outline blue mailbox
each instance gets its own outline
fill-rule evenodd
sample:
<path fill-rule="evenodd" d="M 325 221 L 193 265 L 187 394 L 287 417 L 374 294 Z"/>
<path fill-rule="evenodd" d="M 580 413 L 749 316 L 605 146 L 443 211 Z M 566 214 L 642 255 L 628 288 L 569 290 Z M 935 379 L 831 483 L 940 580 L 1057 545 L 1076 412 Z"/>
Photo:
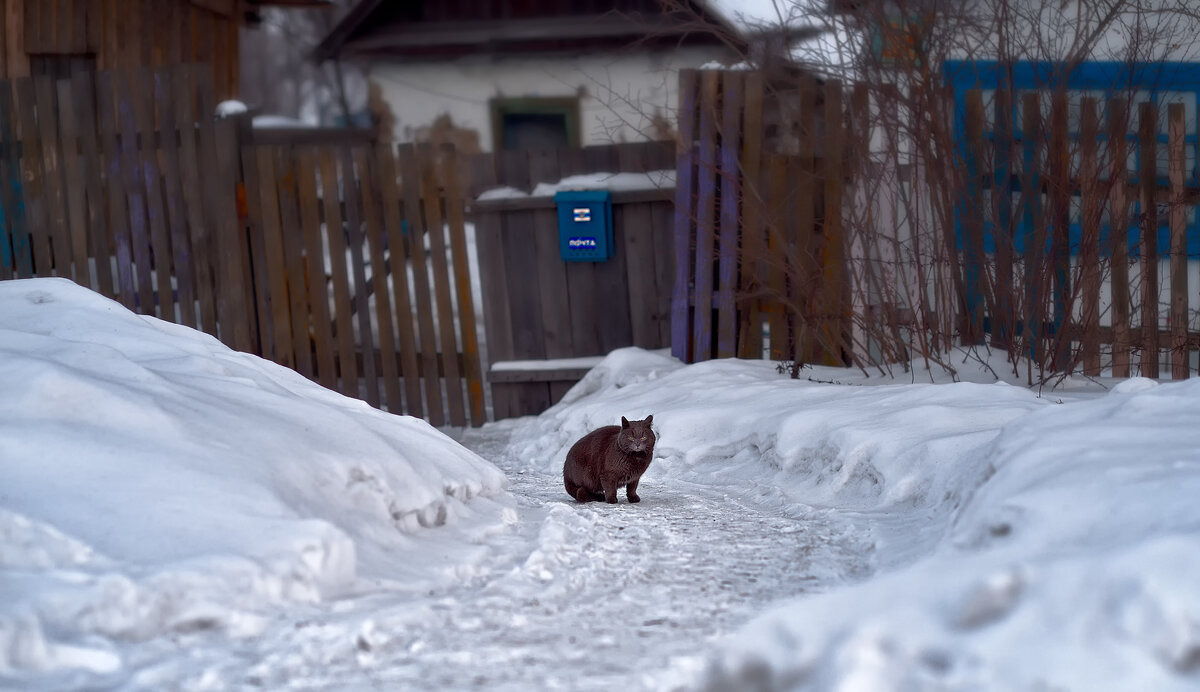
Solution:
<path fill-rule="evenodd" d="M 611 192 L 604 190 L 585 190 L 581 191 L 561 191 L 556 193 L 554 198 L 557 205 L 560 253 L 563 261 L 581 261 L 596 262 L 611 259 L 613 252 L 613 234 Z"/>

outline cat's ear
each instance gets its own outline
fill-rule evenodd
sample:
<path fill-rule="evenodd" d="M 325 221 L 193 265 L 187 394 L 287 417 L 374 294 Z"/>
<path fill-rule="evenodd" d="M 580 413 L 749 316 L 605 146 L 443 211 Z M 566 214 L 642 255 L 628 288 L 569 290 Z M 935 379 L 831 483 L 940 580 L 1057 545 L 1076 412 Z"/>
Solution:
<path fill-rule="evenodd" d="M 653 419 L 653 415 L 651 414 L 646 417 L 645 421 L 646 425 L 648 425 L 652 424 Z"/>
<path fill-rule="evenodd" d="M 623 429 L 627 429 L 629 426 L 629 421 L 623 416 L 622 415 L 621 421 L 621 425 Z"/>

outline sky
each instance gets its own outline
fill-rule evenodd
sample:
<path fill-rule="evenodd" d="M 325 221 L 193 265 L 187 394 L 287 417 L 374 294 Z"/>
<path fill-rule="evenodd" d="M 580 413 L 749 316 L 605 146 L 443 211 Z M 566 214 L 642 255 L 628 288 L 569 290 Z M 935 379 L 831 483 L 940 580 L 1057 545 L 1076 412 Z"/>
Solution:
<path fill-rule="evenodd" d="M 793 381 L 769 362 L 723 360 L 685 366 L 664 352 L 614 350 L 549 411 L 472 430 L 434 429 L 421 420 L 382 413 L 198 332 L 140 315 L 60 278 L 0 283 L 0 689 L 344 689 L 947 690 L 1185 690 L 1200 685 L 1200 427 L 1200 382 L 1067 378 L 1057 390 L 1034 390 L 994 376 L 1005 371 L 997 355 L 959 353 L 955 373 L 897 369 L 889 378 L 830 368 L 807 368 Z M 561 487 L 562 460 L 573 441 L 595 427 L 653 414 L 657 445 L 636 504 L 575 503 Z"/>

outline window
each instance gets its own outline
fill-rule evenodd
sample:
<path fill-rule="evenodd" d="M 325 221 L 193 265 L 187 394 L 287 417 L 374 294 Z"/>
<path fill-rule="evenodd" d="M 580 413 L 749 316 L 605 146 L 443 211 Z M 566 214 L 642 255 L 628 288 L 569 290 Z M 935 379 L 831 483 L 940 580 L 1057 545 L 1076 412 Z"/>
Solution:
<path fill-rule="evenodd" d="M 538 98 L 506 99 L 498 98 L 491 101 L 493 140 L 493 150 L 546 149 L 570 148 L 579 146 L 579 100 L 575 98 Z"/>

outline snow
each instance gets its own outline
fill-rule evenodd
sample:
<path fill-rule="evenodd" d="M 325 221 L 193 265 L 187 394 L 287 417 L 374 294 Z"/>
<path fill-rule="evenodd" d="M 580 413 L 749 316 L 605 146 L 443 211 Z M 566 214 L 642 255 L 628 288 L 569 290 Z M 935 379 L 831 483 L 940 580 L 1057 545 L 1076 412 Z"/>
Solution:
<path fill-rule="evenodd" d="M 812 366 L 791 380 L 770 362 L 723 360 L 685 366 L 665 353 L 631 348 L 611 352 L 544 414 L 466 430 L 434 430 L 420 421 L 380 413 L 190 330 L 139 316 L 62 280 L 0 282 L 0 382 L 0 683 L 19 689 L 303 689 L 972 690 L 1185 690 L 1200 686 L 1200 427 L 1200 382 L 1066 378 L 1055 391 L 1019 387 L 996 356 L 960 353 L 956 375 L 896 366 L 894 377 Z M 592 428 L 653 413 L 658 443 L 636 505 L 576 504 L 561 488 L 561 465 L 570 444 Z"/>
<path fill-rule="evenodd" d="M 491 370 L 499 372 L 518 371 L 538 371 L 568 369 L 591 369 L 598 365 L 604 358 L 599 356 L 555 359 L 500 361 L 492 364 Z"/>
<path fill-rule="evenodd" d="M 223 118 L 248 112 L 249 108 L 245 103 L 237 100 L 227 100 L 221 102 L 216 106 L 215 113 L 216 117 Z"/>
<path fill-rule="evenodd" d="M 72 669 L 119 676 L 140 642 L 198 630 L 218 630 L 233 638 L 259 635 L 269 623 L 273 610 L 297 603 L 322 603 L 392 582 L 406 586 L 443 579 L 477 558 L 481 537 L 513 520 L 505 479 L 496 468 L 418 419 L 391 416 L 323 389 L 283 367 L 229 349 L 199 332 L 129 312 L 117 304 L 60 278 L 0 282 L 0 374 L 5 386 L 0 406 L 0 676 L 42 675 L 55 687 Z"/>
<path fill-rule="evenodd" d="M 252 122 L 253 128 L 260 129 L 291 128 L 314 128 L 319 126 L 312 122 L 288 116 L 265 114 L 253 116 Z"/>
<path fill-rule="evenodd" d="M 572 190 L 599 190 L 622 191 L 672 189 L 675 185 L 675 171 L 666 169 L 640 173 L 591 173 L 568 176 L 554 183 L 539 183 L 530 193 L 511 187 L 505 186 L 488 189 L 477 196 L 479 201 L 535 197 L 550 197 L 559 191 Z"/>

